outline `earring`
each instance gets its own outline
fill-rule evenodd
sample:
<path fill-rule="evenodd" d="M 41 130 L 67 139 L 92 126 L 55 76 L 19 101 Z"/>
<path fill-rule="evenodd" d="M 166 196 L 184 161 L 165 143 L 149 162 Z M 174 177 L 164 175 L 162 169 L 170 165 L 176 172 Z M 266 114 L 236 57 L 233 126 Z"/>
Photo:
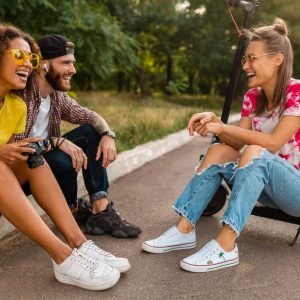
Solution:
<path fill-rule="evenodd" d="M 46 72 L 49 72 L 49 68 L 48 70 L 47 64 L 44 64 L 43 67 Z"/>

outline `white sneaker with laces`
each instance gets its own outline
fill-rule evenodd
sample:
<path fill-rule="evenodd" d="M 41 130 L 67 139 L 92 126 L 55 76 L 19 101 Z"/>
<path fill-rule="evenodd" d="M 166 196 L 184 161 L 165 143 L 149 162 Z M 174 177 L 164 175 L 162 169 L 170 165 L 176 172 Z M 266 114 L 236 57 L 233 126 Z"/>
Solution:
<path fill-rule="evenodd" d="M 238 248 L 236 244 L 233 250 L 228 252 L 222 249 L 216 240 L 213 240 L 208 243 L 196 253 L 188 257 L 181 260 L 180 265 L 181 268 L 187 271 L 194 272 L 205 272 L 212 271 L 236 265 L 239 263 L 239 257 Z"/>
<path fill-rule="evenodd" d="M 188 234 L 184 234 L 179 231 L 175 225 L 168 230 L 156 239 L 145 241 L 142 245 L 142 250 L 152 253 L 163 253 L 171 251 L 176 250 L 188 249 L 196 247 L 196 239 L 195 230 Z"/>
<path fill-rule="evenodd" d="M 110 253 L 98 247 L 92 240 L 88 240 L 81 245 L 78 250 L 81 253 L 95 260 L 95 261 L 99 261 L 107 264 L 112 267 L 117 269 L 121 273 L 126 271 L 130 269 L 130 265 L 127 259 L 125 258 L 120 257 L 116 257 Z"/>
<path fill-rule="evenodd" d="M 69 257 L 66 258 L 61 264 L 57 264 L 53 261 L 54 272 L 56 279 L 60 282 L 68 284 L 77 286 L 85 289 L 92 290 L 102 290 L 107 289 L 111 287 L 117 283 L 120 277 L 120 272 L 116 269 L 102 262 L 97 262 L 81 253 L 76 249 L 74 249 Z"/>

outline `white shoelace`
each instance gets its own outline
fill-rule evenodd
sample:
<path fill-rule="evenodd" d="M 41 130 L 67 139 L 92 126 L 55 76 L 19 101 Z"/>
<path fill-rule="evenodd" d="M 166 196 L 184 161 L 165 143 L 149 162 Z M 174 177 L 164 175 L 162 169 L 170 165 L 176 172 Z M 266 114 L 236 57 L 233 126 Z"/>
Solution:
<path fill-rule="evenodd" d="M 102 255 L 110 257 L 114 257 L 115 256 L 110 253 L 102 249 L 96 245 L 95 244 L 92 240 L 88 240 L 85 245 L 87 247 L 93 250 L 99 254 Z"/>
<path fill-rule="evenodd" d="M 86 269 L 90 271 L 95 272 L 95 270 L 98 266 L 98 263 L 94 260 L 86 256 L 81 253 L 76 249 L 74 249 L 71 255 L 71 260 L 78 264 L 79 265 L 83 266 Z"/>
<path fill-rule="evenodd" d="M 176 236 L 180 236 L 180 232 L 178 232 L 178 230 L 172 227 L 164 233 L 159 237 L 158 236 L 157 240 L 169 240 Z M 172 231 L 171 233 L 169 232 Z"/>
<path fill-rule="evenodd" d="M 202 261 L 208 259 L 212 256 L 216 254 L 216 252 L 220 251 L 219 247 L 215 247 L 217 246 L 210 244 L 212 243 L 209 243 L 205 245 L 201 250 L 201 252 L 203 256 L 203 257 L 199 259 Z"/>

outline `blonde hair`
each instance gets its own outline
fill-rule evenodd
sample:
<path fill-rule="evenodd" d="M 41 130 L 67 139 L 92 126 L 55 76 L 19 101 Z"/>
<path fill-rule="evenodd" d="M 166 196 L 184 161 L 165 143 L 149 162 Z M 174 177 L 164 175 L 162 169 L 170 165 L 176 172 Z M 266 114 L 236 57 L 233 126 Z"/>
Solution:
<path fill-rule="evenodd" d="M 284 57 L 283 61 L 278 70 L 278 77 L 276 87 L 274 93 L 273 103 L 275 108 L 280 106 L 280 116 L 283 112 L 285 107 L 286 97 L 286 89 L 292 76 L 293 72 L 293 52 L 292 47 L 290 41 L 288 37 L 288 31 L 285 21 L 277 17 L 272 25 L 271 25 L 254 28 L 250 31 L 247 32 L 249 42 L 258 41 L 263 41 L 265 45 L 266 52 L 273 53 L 281 53 Z M 258 101 L 257 106 L 255 112 L 257 115 L 263 112 L 267 107 L 267 100 L 265 94 L 263 90 L 261 90 L 260 101 Z"/>

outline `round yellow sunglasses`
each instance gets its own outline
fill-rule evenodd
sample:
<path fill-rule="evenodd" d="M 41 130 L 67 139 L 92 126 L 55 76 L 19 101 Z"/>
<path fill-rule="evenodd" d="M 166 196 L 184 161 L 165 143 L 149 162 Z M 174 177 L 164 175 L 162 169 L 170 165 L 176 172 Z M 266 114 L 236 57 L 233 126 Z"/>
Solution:
<path fill-rule="evenodd" d="M 10 50 L 5 51 L 7 52 L 11 52 L 12 56 L 14 60 L 17 65 L 23 65 L 25 64 L 28 59 L 34 69 L 38 68 L 40 60 L 40 58 L 38 54 L 33 53 L 27 54 L 24 50 L 18 49 L 12 49 Z"/>

